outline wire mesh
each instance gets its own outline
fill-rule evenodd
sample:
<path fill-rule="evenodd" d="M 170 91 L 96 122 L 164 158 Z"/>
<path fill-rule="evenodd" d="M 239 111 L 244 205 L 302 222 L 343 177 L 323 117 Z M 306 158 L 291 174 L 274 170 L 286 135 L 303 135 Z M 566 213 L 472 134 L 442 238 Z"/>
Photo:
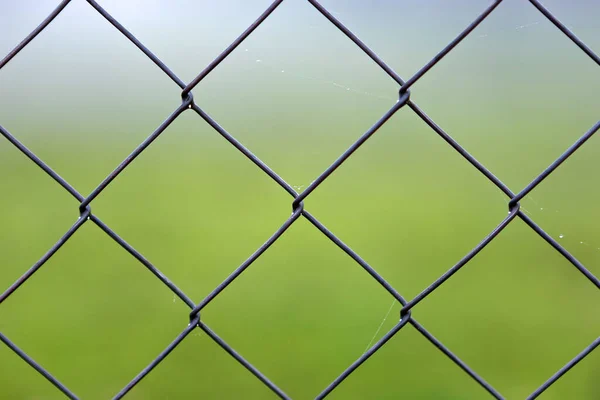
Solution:
<path fill-rule="evenodd" d="M 219 124 L 194 102 L 192 90 L 243 42 L 256 28 L 262 24 L 284 0 L 275 1 L 236 39 L 189 83 L 183 81 L 133 35 L 94 0 L 86 0 L 89 4 L 141 51 L 181 89 L 182 102 L 160 125 L 87 196 L 83 196 L 0 124 L 0 134 L 74 197 L 79 203 L 79 218 L 57 243 L 53 246 L 13 284 L 0 295 L 0 304 L 15 292 L 45 264 L 86 222 L 91 221 L 142 264 L 190 308 L 189 322 L 178 336 L 145 368 L 115 395 L 114 399 L 121 399 L 160 363 L 195 329 L 200 329 L 280 398 L 289 399 L 287 394 L 221 338 L 201 319 L 201 311 L 250 266 L 302 216 L 349 256 L 402 305 L 398 323 L 317 395 L 316 399 L 324 399 L 354 371 L 379 350 L 397 333 L 407 325 L 411 326 L 451 360 L 483 388 L 490 397 L 504 399 L 500 393 L 420 324 L 412 315 L 413 308 L 462 268 L 517 217 L 523 221 L 566 259 L 599 290 L 600 282 L 587 268 L 521 210 L 519 201 L 552 173 L 580 147 L 600 129 L 600 120 L 521 191 L 516 193 L 511 190 L 440 127 L 410 98 L 410 88 L 486 19 L 503 0 L 496 0 L 489 6 L 443 49 L 414 75 L 405 81 L 317 0 L 307 0 L 311 5 L 358 47 L 399 85 L 399 97 L 393 106 L 303 191 L 298 192 Z M 476 246 L 457 263 L 413 299 L 407 300 L 371 266 L 305 209 L 304 200 L 396 113 L 405 106 L 409 108 L 449 145 L 509 198 L 507 216 Z M 293 197 L 291 215 L 273 235 L 198 304 L 193 301 L 139 252 L 131 246 L 91 211 L 91 204 L 118 175 L 144 151 L 175 119 L 188 110 L 195 112 L 233 146 Z M 1 341 L 69 398 L 78 399 L 72 391 L 4 335 L 0 333 Z M 72 0 L 64 0 L 18 45 L 0 61 L 0 70 L 54 20 Z M 600 67 L 600 58 L 537 0 L 528 1 Z M 533 399 L 537 397 L 600 345 L 599 337 L 570 361 L 526 398 Z"/>

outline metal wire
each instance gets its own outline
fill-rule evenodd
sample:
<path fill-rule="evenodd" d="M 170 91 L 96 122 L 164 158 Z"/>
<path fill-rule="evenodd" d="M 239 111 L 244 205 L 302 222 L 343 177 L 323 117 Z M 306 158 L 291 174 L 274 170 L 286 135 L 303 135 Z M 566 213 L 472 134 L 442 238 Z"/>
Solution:
<path fill-rule="evenodd" d="M 171 344 L 121 390 L 114 398 L 121 399 L 161 362 L 196 328 L 200 329 L 280 398 L 289 399 L 288 395 L 209 328 L 201 318 L 201 311 L 271 246 L 295 222 L 302 216 L 348 255 L 402 305 L 398 323 L 317 395 L 315 399 L 323 399 L 406 325 L 410 325 L 472 378 L 493 398 L 504 399 L 502 395 L 430 333 L 412 315 L 413 308 L 463 267 L 507 226 L 518 217 L 562 255 L 594 285 L 600 290 L 600 280 L 554 239 L 521 210 L 519 201 L 545 179 L 600 129 L 600 120 L 517 195 L 463 148 L 410 99 L 410 87 L 439 62 L 493 12 L 503 0 L 496 0 L 430 61 L 406 82 L 341 22 L 316 0 L 308 0 L 310 4 L 353 42 L 400 86 L 398 101 L 315 180 L 303 192 L 298 192 L 221 126 L 193 101 L 192 90 L 243 42 L 284 0 L 275 1 L 229 46 L 190 82 L 186 84 L 157 57 L 94 0 L 86 0 L 90 5 L 127 38 L 182 89 L 182 102 L 165 121 L 100 183 L 87 197 L 82 195 L 0 124 L 0 134 L 79 201 L 80 216 L 62 238 L 11 286 L 0 294 L 0 305 L 42 267 L 87 221 L 91 221 L 134 257 L 177 296 L 190 307 L 189 322 Z M 508 214 L 494 230 L 457 263 L 414 298 L 408 301 L 370 265 L 304 208 L 304 200 L 377 131 L 387 120 L 403 107 L 408 107 L 451 147 L 509 197 Z M 291 215 L 271 237 L 204 299 L 198 303 L 194 302 L 147 259 L 92 213 L 91 202 L 177 118 L 188 110 L 193 110 L 231 144 L 293 197 Z M 78 399 L 76 395 L 4 335 L 0 332 L 0 340 L 69 398 Z M 600 58 L 537 0 L 528 1 L 600 67 Z M 0 70 L 24 48 L 59 15 L 71 0 L 64 0 L 25 39 L 0 61 Z M 585 357 L 600 345 L 600 336 L 532 393 L 527 399 L 536 398 Z"/>

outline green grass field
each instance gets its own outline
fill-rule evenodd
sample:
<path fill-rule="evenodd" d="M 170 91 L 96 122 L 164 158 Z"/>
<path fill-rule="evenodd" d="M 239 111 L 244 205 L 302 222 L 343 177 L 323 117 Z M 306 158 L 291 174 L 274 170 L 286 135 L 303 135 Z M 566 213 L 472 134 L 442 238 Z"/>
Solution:
<path fill-rule="evenodd" d="M 365 259 L 406 297 L 411 299 L 474 247 L 507 213 L 502 194 L 407 111 L 403 111 L 306 200 L 306 208 Z M 261 244 L 289 217 L 292 198 L 190 112 L 183 116 L 92 203 L 93 212 L 145 256 L 196 301 L 200 301 Z M 187 325 L 188 308 L 136 261 L 89 220 L 39 272 L 0 307 L 3 332 L 82 397 L 103 398 L 114 394 L 161 351 Z M 355 263 L 307 221 L 301 218 L 254 264 L 203 311 L 202 320 L 294 398 L 309 398 L 321 390 L 363 352 L 392 304 L 392 298 Z M 596 288 L 521 221 L 516 220 L 473 261 L 413 310 L 413 315 L 446 345 L 506 396 L 524 397 L 593 340 L 599 328 Z M 41 256 L 77 219 L 77 202 L 27 159 L 4 143 L 2 149 L 2 169 L 6 171 L 2 201 L 2 286 L 7 287 Z M 335 398 L 482 398 L 486 393 L 411 327 L 405 328 L 331 395 Z M 268 398 L 268 390 L 200 331 L 190 337 L 131 393 L 132 398 L 167 398 L 195 394 L 204 398 Z M 594 139 L 539 188 L 550 199 L 534 194 L 522 204 L 555 238 L 563 232 L 555 228 L 563 224 L 565 245 L 595 272 L 600 251 L 592 247 L 595 226 L 584 223 L 594 205 L 579 197 L 580 210 L 561 207 L 560 191 L 579 184 L 569 173 L 585 170 Z M 127 153 L 125 144 L 101 148 L 59 142 L 40 149 L 47 158 L 63 163 L 66 178 L 84 193 L 101 180 L 106 167 Z M 43 378 L 3 346 L 3 389 L 11 397 L 60 398 Z M 591 399 L 598 390 L 592 373 L 599 367 L 595 353 L 549 391 L 547 398 L 577 397 Z M 274 149 L 269 154 L 280 165 L 309 153 L 309 145 L 291 149 L 289 159 Z M 316 169 L 327 167 L 327 155 L 336 153 L 334 144 L 325 144 L 312 159 Z M 399 320 L 397 303 L 378 334 L 379 338 Z M 558 208 L 540 212 L 540 204 L 556 204 Z"/>

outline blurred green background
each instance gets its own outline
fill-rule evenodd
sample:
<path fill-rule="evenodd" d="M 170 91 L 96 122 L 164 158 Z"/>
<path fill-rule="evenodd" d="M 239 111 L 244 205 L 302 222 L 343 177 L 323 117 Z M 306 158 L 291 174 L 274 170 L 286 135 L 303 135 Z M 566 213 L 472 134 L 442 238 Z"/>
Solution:
<path fill-rule="evenodd" d="M 288 0 L 194 90 L 196 103 L 293 186 L 303 189 L 395 103 L 398 87 L 307 2 Z M 599 68 L 526 1 L 506 0 L 482 25 L 412 88 L 412 97 L 433 119 L 517 193 L 599 119 Z M 407 108 L 401 110 L 304 202 L 308 210 L 367 261 L 406 298 L 413 298 L 467 253 L 507 215 L 507 198 Z M 178 106 L 180 89 L 84 1 L 74 0 L 50 26 L 0 72 L 0 123 L 86 196 Z M 268 238 L 290 215 L 292 198 L 191 111 L 185 112 L 92 203 L 93 212 L 154 264 L 198 303 Z M 300 219 L 258 260 L 201 313 L 204 322 L 294 399 L 311 399 L 363 353 L 376 332 L 376 340 L 398 322 L 400 306 L 358 265 L 304 219 Z M 111 398 L 186 328 L 189 309 L 139 263 L 97 227 L 88 221 L 42 269 L 0 306 L 0 330 L 83 399 Z M 413 316 L 508 399 L 524 398 L 595 339 L 600 334 L 600 297 L 597 289 L 524 223 L 517 219 L 471 262 L 413 310 Z M 269 1 L 105 1 L 99 2 L 186 81 L 190 81 L 267 7 Z M 77 201 L 3 138 L 0 142 L 0 288 L 3 292 L 50 248 L 78 218 Z M 407 80 L 488 6 L 489 1 L 328 1 L 322 3 Z M 329 395 L 334 399 L 488 399 L 487 393 L 409 325 Z M 594 137 L 521 202 L 525 211 L 594 273 L 600 277 L 600 190 L 598 186 L 600 139 Z M 202 398 L 275 398 L 271 392 L 198 329 L 128 395 L 131 399 Z M 63 395 L 5 346 L 0 346 L 0 399 L 60 399 Z M 57 1 L 0 2 L 0 55 L 7 53 L 56 6 Z M 540 397 L 544 399 L 599 399 L 600 352 L 595 351 Z M 593 49 L 600 51 L 599 2 L 546 0 L 544 4 Z"/>

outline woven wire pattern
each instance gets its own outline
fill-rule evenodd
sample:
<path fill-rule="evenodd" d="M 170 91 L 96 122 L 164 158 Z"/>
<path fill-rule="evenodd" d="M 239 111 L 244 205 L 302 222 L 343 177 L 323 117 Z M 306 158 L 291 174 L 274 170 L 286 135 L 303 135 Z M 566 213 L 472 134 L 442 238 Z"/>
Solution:
<path fill-rule="evenodd" d="M 514 220 L 518 217 L 565 258 L 599 290 L 600 280 L 520 209 L 520 201 L 555 170 L 600 129 L 600 120 L 522 190 L 515 193 L 463 148 L 410 99 L 410 88 L 450 52 L 496 9 L 503 0 L 496 0 L 490 5 L 441 51 L 406 82 L 341 22 L 316 0 L 307 0 L 313 7 L 355 44 L 399 85 L 399 97 L 395 104 L 303 191 L 297 191 L 221 126 L 194 102 L 192 90 L 245 40 L 284 0 L 276 0 L 230 45 L 189 83 L 183 81 L 133 35 L 94 0 L 86 0 L 89 4 L 141 51 L 181 89 L 182 102 L 160 125 L 87 196 L 83 196 L 0 124 L 0 134 L 79 201 L 79 218 L 54 246 L 14 283 L 0 294 L 0 304 L 15 292 L 45 264 L 86 222 L 91 221 L 141 263 L 190 308 L 189 322 L 178 336 L 136 376 L 115 395 L 114 399 L 122 398 L 161 362 L 195 329 L 200 329 L 280 398 L 291 399 L 285 392 L 216 334 L 201 318 L 201 311 L 271 246 L 299 218 L 303 217 L 348 255 L 403 306 L 395 326 L 319 393 L 315 398 L 323 399 L 405 326 L 410 325 L 474 380 L 493 398 L 504 399 L 502 395 L 419 323 L 412 314 L 412 309 L 464 266 Z M 486 237 L 457 263 L 413 299 L 407 300 L 371 266 L 305 209 L 304 200 L 396 113 L 404 107 L 409 108 L 450 146 L 508 197 L 508 214 Z M 175 119 L 188 110 L 195 112 L 219 134 L 293 197 L 291 215 L 272 236 L 238 267 L 202 301 L 195 303 L 140 253 L 124 240 L 92 212 L 91 204 L 117 176 L 147 148 Z M 70 399 L 79 397 L 8 338 L 0 332 L 0 340 Z M 543 15 L 600 67 L 600 58 L 537 0 L 527 0 Z M 22 42 L 0 61 L 0 70 L 54 20 L 72 0 L 63 0 Z M 527 397 L 527 400 L 536 398 L 600 345 L 600 336 Z"/>

